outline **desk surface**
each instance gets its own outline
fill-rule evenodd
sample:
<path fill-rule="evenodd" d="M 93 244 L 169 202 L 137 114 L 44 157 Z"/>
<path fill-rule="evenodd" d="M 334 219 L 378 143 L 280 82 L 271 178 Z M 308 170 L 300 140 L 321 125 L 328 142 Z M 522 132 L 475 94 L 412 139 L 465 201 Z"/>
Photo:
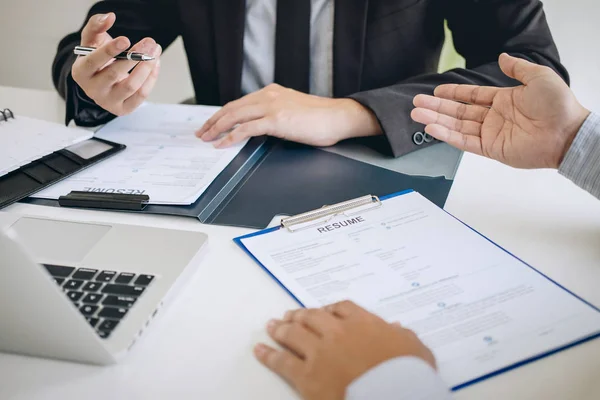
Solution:
<path fill-rule="evenodd" d="M 263 327 L 267 320 L 297 306 L 281 288 L 233 244 L 230 238 L 250 232 L 244 229 L 202 225 L 191 219 L 76 210 L 17 204 L 5 210 L 15 213 L 102 222 L 114 222 L 203 231 L 209 235 L 209 250 L 197 274 L 121 364 L 105 368 L 0 354 L 0 399 L 106 399 L 157 399 L 170 398 L 193 399 L 238 399 L 242 398 L 273 399 L 295 398 L 294 394 L 284 383 L 260 366 L 252 357 L 251 348 L 257 341 L 266 339 Z M 466 155 L 459 169 L 446 209 L 576 293 L 600 307 L 600 202 L 562 178 L 555 171 L 518 171 L 482 158 Z M 600 399 L 600 340 L 596 340 L 512 371 L 458 392 L 456 399 Z M 55 93 L 15 89 L 0 88 L 0 104 L 10 104 L 19 114 L 59 121 L 63 118 L 63 104 Z"/>

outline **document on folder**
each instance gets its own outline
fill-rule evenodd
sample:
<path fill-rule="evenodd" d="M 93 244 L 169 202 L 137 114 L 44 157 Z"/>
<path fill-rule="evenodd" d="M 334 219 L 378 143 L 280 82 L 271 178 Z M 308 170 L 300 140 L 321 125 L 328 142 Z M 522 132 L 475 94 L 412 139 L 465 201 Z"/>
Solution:
<path fill-rule="evenodd" d="M 235 157 L 244 146 L 245 142 L 227 149 L 215 149 L 211 143 L 206 143 L 194 136 L 194 132 L 220 108 L 204 106 L 146 104 L 130 115 L 115 119 L 97 132 L 96 137 L 125 144 L 128 148 L 120 154 L 34 195 L 39 198 L 56 199 L 73 191 L 149 195 L 151 204 L 186 205 L 194 203 L 208 186 Z"/>
<path fill-rule="evenodd" d="M 600 335 L 600 310 L 579 298 L 445 212 L 414 191 L 391 196 L 380 203 L 374 199 L 371 207 L 329 215 L 323 210 L 312 212 L 321 219 L 299 216 L 292 226 L 271 229 L 236 239 L 237 243 L 250 254 L 301 304 L 307 307 L 319 307 L 348 298 L 390 322 L 397 321 L 416 332 L 422 340 L 435 353 L 442 378 L 455 390 Z M 337 205 L 331 208 L 339 210 L 345 207 Z"/>

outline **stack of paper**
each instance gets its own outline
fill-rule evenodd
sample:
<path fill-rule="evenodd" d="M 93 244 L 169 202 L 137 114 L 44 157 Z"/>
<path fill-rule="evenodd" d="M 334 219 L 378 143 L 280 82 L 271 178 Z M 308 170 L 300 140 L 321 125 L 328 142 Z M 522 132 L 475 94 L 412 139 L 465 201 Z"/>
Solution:
<path fill-rule="evenodd" d="M 211 143 L 206 143 L 194 136 L 194 132 L 220 108 L 203 106 L 147 104 L 130 115 L 116 119 L 97 132 L 96 137 L 127 145 L 125 151 L 97 165 L 43 191 L 37 193 L 34 197 L 56 199 L 74 190 L 80 191 L 133 194 L 145 194 L 149 196 L 151 204 L 186 205 L 194 203 L 212 182 L 235 157 L 244 146 L 245 142 L 227 149 L 215 149 Z"/>

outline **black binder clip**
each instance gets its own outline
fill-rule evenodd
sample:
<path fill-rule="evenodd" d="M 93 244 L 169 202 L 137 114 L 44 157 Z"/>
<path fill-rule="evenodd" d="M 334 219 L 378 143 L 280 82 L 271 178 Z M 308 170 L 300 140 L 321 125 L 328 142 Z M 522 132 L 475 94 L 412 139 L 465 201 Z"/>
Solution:
<path fill-rule="evenodd" d="M 0 111 L 1 118 L 5 121 L 8 121 L 9 118 L 15 119 L 13 112 L 9 109 L 5 109 Z"/>
<path fill-rule="evenodd" d="M 59 205 L 62 207 L 70 207 L 83 208 L 121 210 L 128 211 L 143 211 L 148 204 L 150 199 L 148 195 L 123 194 L 117 193 L 85 192 L 83 191 L 71 191 L 68 195 L 59 197 Z"/>

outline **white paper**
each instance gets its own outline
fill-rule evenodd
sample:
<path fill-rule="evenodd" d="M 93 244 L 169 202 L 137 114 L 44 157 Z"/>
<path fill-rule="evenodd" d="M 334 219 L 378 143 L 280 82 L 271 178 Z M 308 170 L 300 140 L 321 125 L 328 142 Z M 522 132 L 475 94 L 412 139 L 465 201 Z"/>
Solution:
<path fill-rule="evenodd" d="M 291 233 L 285 229 L 241 240 L 243 244 L 285 286 L 307 307 L 318 307 L 349 298 L 389 321 L 398 321 L 416 332 L 435 354 L 441 375 L 448 384 L 455 387 L 522 361 L 600 333 L 600 312 L 575 297 L 455 219 L 417 193 L 410 193 L 384 201 L 383 207 L 359 215 L 335 217 L 324 225 Z"/>
<path fill-rule="evenodd" d="M 196 201 L 209 185 L 235 157 L 247 142 L 225 149 L 215 149 L 212 143 L 205 143 L 193 134 L 220 108 L 207 106 L 147 104 L 130 115 L 116 119 L 97 132 L 96 137 L 127 145 L 126 150 L 68 179 L 34 195 L 34 197 L 56 199 L 74 190 L 80 191 L 135 194 L 149 194 L 151 204 L 189 205 Z"/>
<path fill-rule="evenodd" d="M 8 121 L 0 120 L 0 177 L 31 162 L 74 144 L 80 143 L 92 137 L 94 133 L 83 129 L 69 128 L 59 124 L 15 115 L 15 119 L 9 119 Z"/>

